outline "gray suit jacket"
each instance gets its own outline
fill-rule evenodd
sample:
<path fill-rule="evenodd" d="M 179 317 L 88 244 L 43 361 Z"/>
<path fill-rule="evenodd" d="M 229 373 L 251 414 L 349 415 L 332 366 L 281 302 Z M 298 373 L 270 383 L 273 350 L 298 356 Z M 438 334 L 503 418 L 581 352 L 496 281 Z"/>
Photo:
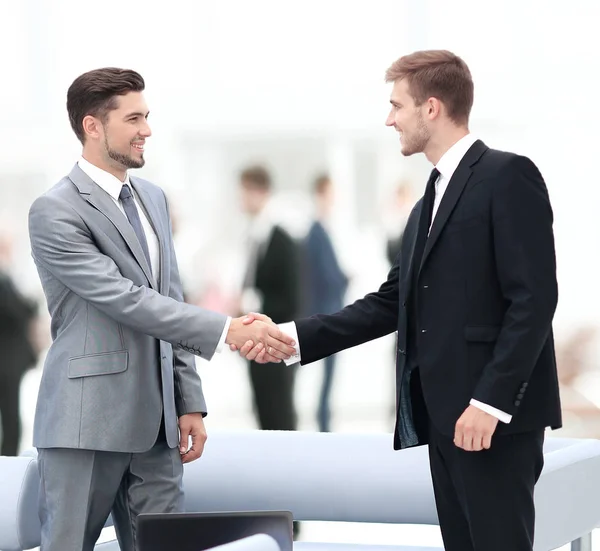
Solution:
<path fill-rule="evenodd" d="M 141 452 L 150 449 L 156 440 L 163 410 L 168 445 L 174 448 L 178 443 L 177 416 L 193 412 L 207 412 L 200 382 L 191 353 L 209 360 L 214 353 L 226 322 L 226 316 L 199 308 L 182 302 L 182 290 L 175 257 L 166 197 L 159 187 L 138 178 L 129 179 L 158 237 L 160 252 L 160 287 L 156 282 L 132 227 L 110 196 L 75 165 L 71 173 L 33 203 L 28 217 L 32 252 L 46 297 L 51 318 L 52 343 L 45 362 L 36 409 L 33 444 L 39 448 L 59 447 L 124 452 Z"/>

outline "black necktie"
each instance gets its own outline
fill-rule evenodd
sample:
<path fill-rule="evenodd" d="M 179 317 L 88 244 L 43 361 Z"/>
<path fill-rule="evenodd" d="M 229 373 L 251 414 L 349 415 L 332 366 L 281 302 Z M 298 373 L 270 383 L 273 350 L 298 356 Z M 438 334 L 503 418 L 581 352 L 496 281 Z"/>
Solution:
<path fill-rule="evenodd" d="M 428 181 L 426 187 L 421 207 L 418 229 L 413 258 L 413 265 L 416 273 L 418 273 L 420 267 L 425 246 L 428 236 L 431 224 L 432 214 L 435 198 L 435 185 L 440 173 L 435 167 L 431 173 Z"/>
<path fill-rule="evenodd" d="M 148 245 L 139 214 L 134 201 L 129 185 L 124 184 L 120 193 L 119 198 L 121 201 L 126 215 L 135 233 L 142 248 L 148 263 L 148 265 L 152 270 Z"/>

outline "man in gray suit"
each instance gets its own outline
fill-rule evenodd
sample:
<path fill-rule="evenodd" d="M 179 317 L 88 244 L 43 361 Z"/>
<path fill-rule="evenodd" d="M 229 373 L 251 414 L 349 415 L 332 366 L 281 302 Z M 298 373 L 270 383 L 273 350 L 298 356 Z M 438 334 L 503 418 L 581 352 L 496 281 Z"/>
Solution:
<path fill-rule="evenodd" d="M 265 324 L 244 326 L 241 318 L 234 319 L 184 303 L 172 239 L 168 207 L 163 190 L 149 182 L 128 175 L 127 169 L 144 166 L 144 141 L 151 135 L 142 77 L 134 71 L 110 68 L 87 72 L 76 79 L 68 90 L 67 108 L 72 128 L 83 145 L 82 157 L 66 178 L 36 200 L 30 209 L 29 224 L 32 251 L 51 314 L 52 343 L 44 367 L 35 417 L 34 444 L 39 450 L 42 551 L 91 551 L 111 510 L 122 551 L 136 549 L 135 520 L 139 513 L 182 511 L 182 464 L 200 457 L 206 437 L 203 419 L 207 412 L 200 379 L 196 372 L 192 353 L 208 360 L 227 343 L 242 345 L 249 340 L 263 345 L 274 362 L 288 358 L 293 353 L 292 340 Z"/>

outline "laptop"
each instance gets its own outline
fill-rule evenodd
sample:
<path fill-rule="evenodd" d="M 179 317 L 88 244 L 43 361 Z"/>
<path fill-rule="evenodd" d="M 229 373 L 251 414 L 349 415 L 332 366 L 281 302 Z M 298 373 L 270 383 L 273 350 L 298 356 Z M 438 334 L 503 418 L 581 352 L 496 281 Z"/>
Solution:
<path fill-rule="evenodd" d="M 247 512 L 175 513 L 153 514 L 140 514 L 137 518 L 137 539 L 139 551 L 201 551 L 257 534 L 267 534 L 277 542 L 282 551 L 293 551 L 292 513 L 288 511 L 249 511 Z"/>

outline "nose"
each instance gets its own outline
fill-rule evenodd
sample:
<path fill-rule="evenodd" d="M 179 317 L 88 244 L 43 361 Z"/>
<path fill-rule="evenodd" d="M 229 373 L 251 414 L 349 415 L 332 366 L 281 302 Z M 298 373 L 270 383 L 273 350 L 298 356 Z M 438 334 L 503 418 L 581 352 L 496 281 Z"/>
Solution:
<path fill-rule="evenodd" d="M 387 127 L 391 126 L 394 126 L 395 122 L 392 109 L 390 110 L 385 123 Z"/>
<path fill-rule="evenodd" d="M 145 124 L 141 127 L 140 131 L 140 135 L 145 138 L 150 137 L 152 134 L 151 128 L 147 122 L 145 122 Z"/>

